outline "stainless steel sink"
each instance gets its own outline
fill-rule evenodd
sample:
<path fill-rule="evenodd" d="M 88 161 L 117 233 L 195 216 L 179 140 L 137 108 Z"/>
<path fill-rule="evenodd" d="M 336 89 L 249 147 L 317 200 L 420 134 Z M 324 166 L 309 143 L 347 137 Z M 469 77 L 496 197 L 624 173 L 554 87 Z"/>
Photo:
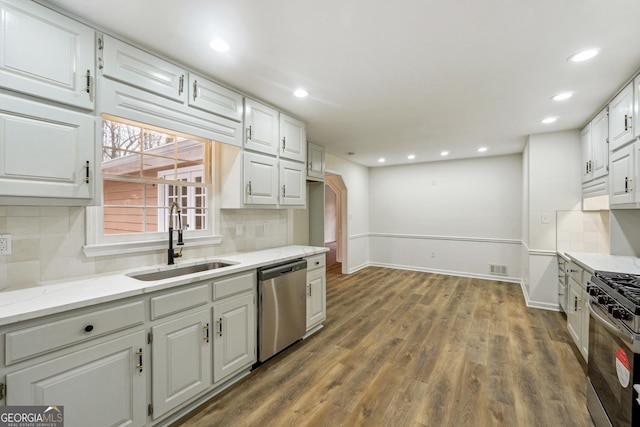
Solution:
<path fill-rule="evenodd" d="M 181 267 L 164 270 L 142 273 L 135 273 L 129 274 L 129 277 L 143 281 L 153 281 L 165 279 L 200 272 L 222 268 L 234 265 L 234 264 L 218 261 Z"/>

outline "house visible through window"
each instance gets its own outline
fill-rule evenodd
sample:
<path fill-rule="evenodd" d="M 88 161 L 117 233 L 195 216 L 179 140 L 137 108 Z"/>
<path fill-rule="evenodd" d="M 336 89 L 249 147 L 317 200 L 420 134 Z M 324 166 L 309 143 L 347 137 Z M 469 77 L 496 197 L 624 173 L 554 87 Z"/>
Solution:
<path fill-rule="evenodd" d="M 210 226 L 208 199 L 211 189 L 210 159 L 211 141 L 108 116 L 103 116 L 102 161 L 104 235 L 132 234 L 137 235 L 167 231 L 169 210 L 172 202 L 177 202 L 181 209 L 183 227 L 188 230 L 207 230 Z"/>

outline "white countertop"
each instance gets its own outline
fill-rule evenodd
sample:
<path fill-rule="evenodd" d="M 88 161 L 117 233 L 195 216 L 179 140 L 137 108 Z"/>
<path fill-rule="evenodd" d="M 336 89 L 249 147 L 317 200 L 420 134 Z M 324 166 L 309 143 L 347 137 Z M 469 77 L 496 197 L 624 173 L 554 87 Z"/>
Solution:
<path fill-rule="evenodd" d="M 584 268 L 592 273 L 595 271 L 606 271 L 623 273 L 640 275 L 640 258 L 631 256 L 621 256 L 605 254 L 592 253 L 567 252 L 566 255 L 571 259 L 575 261 Z"/>
<path fill-rule="evenodd" d="M 232 254 L 179 262 L 172 266 L 158 265 L 133 269 L 112 273 L 81 278 L 14 291 L 0 292 L 0 326 L 64 311 L 149 293 L 182 285 L 253 269 L 297 258 L 306 257 L 327 252 L 329 248 L 305 246 L 288 246 L 252 252 Z M 223 261 L 234 264 L 232 266 L 155 281 L 141 281 L 128 276 L 133 273 L 161 271 L 211 261 Z"/>

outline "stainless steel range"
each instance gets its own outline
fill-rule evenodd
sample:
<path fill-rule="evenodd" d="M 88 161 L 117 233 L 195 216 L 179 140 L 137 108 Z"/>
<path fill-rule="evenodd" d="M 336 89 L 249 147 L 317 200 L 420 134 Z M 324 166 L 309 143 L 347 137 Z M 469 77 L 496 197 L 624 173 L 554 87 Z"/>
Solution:
<path fill-rule="evenodd" d="M 590 305 L 588 375 L 587 405 L 596 426 L 606 426 L 623 427 L 640 426 L 640 275 L 633 275 L 601 271 L 595 271 L 587 288 L 590 295 Z"/>

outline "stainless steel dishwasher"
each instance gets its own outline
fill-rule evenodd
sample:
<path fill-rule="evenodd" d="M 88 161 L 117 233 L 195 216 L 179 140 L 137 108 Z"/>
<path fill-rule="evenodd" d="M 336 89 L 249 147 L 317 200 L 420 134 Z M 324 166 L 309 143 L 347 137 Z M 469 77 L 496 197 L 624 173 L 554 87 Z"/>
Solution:
<path fill-rule="evenodd" d="M 298 259 L 290 262 L 264 267 L 258 270 L 258 291 L 259 295 L 258 324 L 258 361 L 263 362 L 301 338 L 306 331 L 306 280 L 307 260 Z"/>

